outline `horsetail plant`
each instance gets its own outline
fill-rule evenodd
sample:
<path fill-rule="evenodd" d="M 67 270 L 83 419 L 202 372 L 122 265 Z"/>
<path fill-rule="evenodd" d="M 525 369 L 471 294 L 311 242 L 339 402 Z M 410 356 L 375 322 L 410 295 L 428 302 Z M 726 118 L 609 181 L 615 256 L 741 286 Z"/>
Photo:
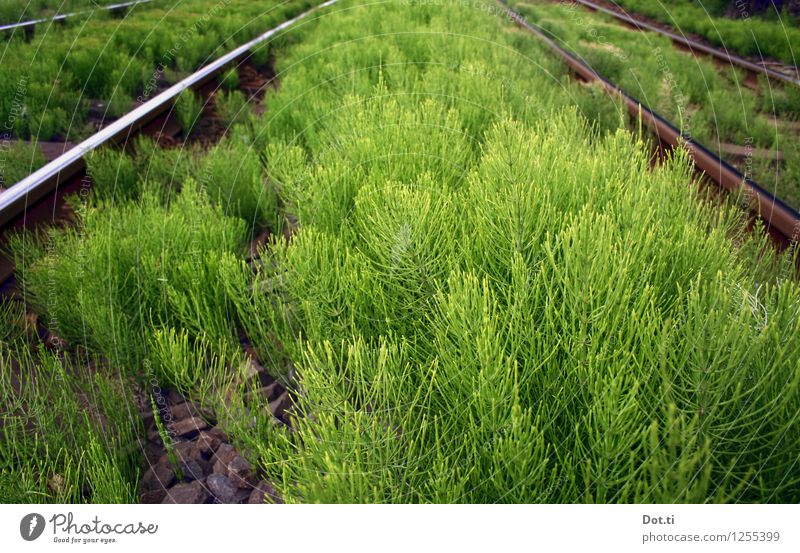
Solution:
<path fill-rule="evenodd" d="M 135 375 L 146 359 L 162 381 L 211 403 L 228 433 L 289 502 L 794 502 L 800 500 L 800 343 L 800 287 L 791 271 L 795 258 L 766 250 L 764 234 L 742 232 L 743 214 L 733 205 L 715 205 L 694 191 L 690 160 L 681 150 L 655 168 L 642 136 L 627 131 L 589 90 L 566 79 L 566 69 L 511 24 L 465 5 L 392 2 L 366 6 L 347 0 L 344 8 L 298 30 L 277 60 L 281 83 L 260 120 L 232 128 L 229 139 L 203 160 L 213 178 L 187 178 L 169 203 L 147 186 L 138 200 L 86 209 L 79 231 L 52 235 L 52 242 L 34 246 L 21 278 L 38 309 L 56 322 L 60 333 Z M 239 348 L 239 330 L 245 334 L 261 364 L 292 390 L 290 425 L 275 418 Z M 258 222 L 275 233 L 250 256 L 244 244 Z"/>

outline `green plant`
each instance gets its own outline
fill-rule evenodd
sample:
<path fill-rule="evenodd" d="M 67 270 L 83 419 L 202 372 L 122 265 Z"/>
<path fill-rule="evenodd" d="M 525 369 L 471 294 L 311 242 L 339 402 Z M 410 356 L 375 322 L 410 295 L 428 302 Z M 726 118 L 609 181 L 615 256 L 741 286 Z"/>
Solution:
<path fill-rule="evenodd" d="M 231 128 L 235 123 L 243 121 L 249 114 L 249 108 L 248 101 L 244 94 L 240 91 L 235 90 L 230 92 L 223 91 L 216 96 L 216 111 L 218 116 L 227 128 Z"/>
<path fill-rule="evenodd" d="M 35 142 L 30 143 L 23 141 L 9 143 L 3 142 L 0 146 L 0 188 L 8 188 L 20 181 L 44 164 L 44 158 L 38 146 Z"/>
<path fill-rule="evenodd" d="M 200 118 L 204 108 L 204 104 L 190 88 L 182 92 L 178 97 L 175 104 L 174 110 L 179 123 L 185 137 L 189 136 L 193 127 Z"/>
<path fill-rule="evenodd" d="M 36 0 L 32 2 L 27 0 L 6 0 L 0 7 L 0 24 L 10 24 L 31 19 L 54 16 L 60 13 L 98 8 L 110 4 L 115 4 L 117 0 L 71 0 L 65 4 L 64 0 Z"/>
<path fill-rule="evenodd" d="M 223 207 L 225 213 L 237 216 L 244 220 L 251 231 L 269 225 L 276 228 L 277 198 L 274 188 L 267 182 L 258 154 L 252 146 L 231 140 L 222 142 L 211 150 L 203 160 L 201 180 L 209 196 Z"/>
<path fill-rule="evenodd" d="M 549 30 L 561 44 L 584 59 L 601 75 L 609 79 L 643 103 L 671 121 L 689 135 L 714 151 L 764 186 L 773 188 L 778 162 L 774 158 L 765 162 L 728 154 L 724 146 L 730 145 L 774 151 L 776 143 L 783 148 L 798 142 L 796 133 L 769 120 L 775 116 L 790 116 L 795 108 L 791 100 L 797 96 L 800 88 L 761 79 L 759 96 L 744 85 L 741 72 L 728 69 L 721 71 L 708 61 L 678 50 L 666 38 L 654 33 L 643 33 L 625 28 L 609 16 L 589 12 L 579 6 L 566 3 L 536 2 L 516 2 L 511 4 L 531 21 Z M 576 102 L 588 118 L 597 120 L 600 129 L 613 129 L 624 121 L 622 108 L 614 101 L 609 101 L 596 86 L 584 87 L 588 93 L 576 96 Z M 796 183 L 784 178 L 778 191 L 781 198 L 792 205 L 800 205 L 800 198 L 795 194 Z M 680 3 L 677 12 L 687 4 Z"/>
<path fill-rule="evenodd" d="M 747 216 L 733 205 L 708 203 L 692 186 L 691 163 L 683 149 L 655 168 L 642 137 L 610 125 L 601 132 L 580 111 L 595 99 L 535 39 L 471 6 L 433 3 L 364 5 L 346 0 L 340 9 L 297 30 L 277 60 L 281 83 L 260 120 L 234 126 L 228 139 L 198 162 L 203 169 L 165 203 L 162 188 L 144 186 L 141 199 L 86 209 L 79 230 L 15 238 L 14 252 L 25 251 L 20 282 L 40 314 L 64 336 L 109 359 L 123 374 L 140 375 L 142 366 L 214 411 L 221 425 L 288 502 L 798 502 L 799 400 L 800 287 L 794 275 L 795 256 L 774 254 L 762 229 L 746 230 Z M 273 396 L 239 350 L 239 329 L 254 347 L 259 362 L 290 389 L 288 411 L 276 422 Z M 250 215 L 289 223 L 249 257 L 244 248 Z M 266 171 L 274 203 L 260 211 Z"/>
<path fill-rule="evenodd" d="M 93 186 L 91 196 L 92 201 L 99 203 L 123 201 L 138 198 L 141 192 L 139 178 L 134 161 L 122 151 L 107 148 L 91 151 L 87 158 L 87 174 L 91 177 Z"/>
<path fill-rule="evenodd" d="M 163 199 L 163 203 L 167 204 L 170 198 L 174 197 L 179 190 L 183 180 L 189 176 L 196 176 L 200 174 L 199 163 L 201 156 L 200 148 L 193 145 L 185 145 L 180 148 L 163 148 L 149 137 L 139 136 L 134 141 L 134 159 L 139 178 L 146 186 L 151 188 Z"/>
<path fill-rule="evenodd" d="M 279 37 L 275 41 L 268 43 L 263 43 L 251 51 L 249 59 L 256 67 L 265 67 L 269 62 L 275 48 L 281 46 L 281 42 L 285 42 L 287 38 Z"/>
<path fill-rule="evenodd" d="M 0 119 L 14 140 L 63 140 L 78 142 L 94 132 L 96 127 L 88 121 L 90 99 L 107 105 L 107 115 L 117 117 L 130 110 L 134 97 L 143 102 L 157 93 L 164 80 L 174 82 L 203 63 L 226 52 L 267 29 L 311 6 L 310 0 L 296 0 L 255 4 L 249 0 L 229 0 L 222 4 L 217 0 L 193 0 L 173 7 L 152 3 L 133 7 L 129 17 L 114 19 L 104 12 L 94 10 L 91 15 L 70 18 L 58 25 L 48 25 L 45 32 L 36 32 L 28 43 L 22 29 L 13 30 L 6 39 L 0 65 Z M 41 0 L 28 3 L 9 0 L 0 5 L 0 22 L 12 22 L 50 15 L 58 11 L 69 11 L 61 1 Z M 0 163 L 1 186 L 7 187 L 45 164 L 38 152 L 19 165 Z M 74 9 L 89 8 L 114 1 L 74 0 Z M 183 122 L 187 131 L 194 118 L 194 107 L 184 100 L 187 113 Z M 183 47 L 174 48 L 177 36 L 186 37 L 180 40 Z"/>
<path fill-rule="evenodd" d="M 14 342 L 23 336 L 27 323 L 26 323 L 24 303 L 4 300 L 0 302 L 0 344 L 6 345 Z"/>
<path fill-rule="evenodd" d="M 687 0 L 671 1 L 667 9 L 663 3 L 656 0 L 620 0 L 617 4 L 633 13 L 639 13 L 675 27 L 682 33 L 697 33 L 713 43 L 731 50 L 741 55 L 771 56 L 790 64 L 794 64 L 794 55 L 800 42 L 800 30 L 784 22 L 756 16 L 733 20 L 722 17 L 724 13 L 720 10 L 708 11 L 707 1 L 701 4 Z"/>
<path fill-rule="evenodd" d="M 272 105 L 283 106 L 304 98 L 304 113 L 264 117 L 270 138 L 266 160 L 299 227 L 289 242 L 276 239 L 262 250 L 254 277 L 243 262 L 222 270 L 244 330 L 279 377 L 291 366 L 298 380 L 291 432 L 271 424 L 264 401 L 241 390 L 232 396 L 236 409 L 256 413 L 255 420 L 230 417 L 231 431 L 259 460 L 286 501 L 321 502 L 628 502 L 633 501 L 742 502 L 798 499 L 798 479 L 784 477 L 797 458 L 798 347 L 782 345 L 799 329 L 800 288 L 791 276 L 792 259 L 763 256 L 766 237 L 741 232 L 742 215 L 734 208 L 711 207 L 682 185 L 692 177 L 687 157 L 679 153 L 664 166 L 651 170 L 646 146 L 623 131 L 597 134 L 575 109 L 541 100 L 536 111 L 513 102 L 504 90 L 535 90 L 537 100 L 560 88 L 550 77 L 515 70 L 515 55 L 477 46 L 472 40 L 504 41 L 512 31 L 463 8 L 426 6 L 417 11 L 384 4 L 379 11 L 356 7 L 313 29 L 282 63 L 303 67 L 286 75 Z M 472 113 L 471 102 L 440 93 L 401 52 L 398 32 L 380 42 L 392 71 L 347 78 L 358 94 L 344 95 L 335 81 L 311 87 L 343 53 L 325 53 L 333 36 L 343 43 L 366 27 L 378 34 L 384 25 L 392 29 L 411 28 L 431 36 L 424 59 L 454 91 L 474 77 L 457 66 L 461 57 L 513 76 L 494 96 L 501 107 L 489 116 Z M 436 48 L 439 35 L 469 27 L 470 39 L 449 39 L 448 48 Z M 526 56 L 540 58 L 533 43 Z"/>
<path fill-rule="evenodd" d="M 112 118 L 119 118 L 133 109 L 134 105 L 133 99 L 128 95 L 124 93 L 117 93 L 112 96 L 107 109 L 107 114 Z"/>
<path fill-rule="evenodd" d="M 225 402 L 224 394 L 232 378 L 239 376 L 237 371 L 245 362 L 241 354 L 229 339 L 215 339 L 206 335 L 196 336 L 186 329 L 156 329 L 152 334 L 148 352 L 148 366 L 152 368 L 159 382 L 178 390 L 182 395 L 211 412 L 221 412 L 220 402 Z"/>
<path fill-rule="evenodd" d="M 140 455 L 137 436 L 140 430 L 137 413 L 130 401 L 131 393 L 127 382 L 116 377 L 94 372 L 84 361 L 72 362 L 34 345 L 31 351 L 26 344 L 16 342 L 4 347 L 0 359 L 0 435 L 0 492 L 5 502 L 34 503 L 128 503 L 136 502 Z"/>
<path fill-rule="evenodd" d="M 225 252 L 238 251 L 246 234 L 243 221 L 224 215 L 220 209 L 210 205 L 205 194 L 190 178 L 183 185 L 180 193 L 165 207 L 158 192 L 146 190 L 139 202 L 122 202 L 109 207 L 85 209 L 78 228 L 62 234 L 54 232 L 48 237 L 49 248 L 23 260 L 22 253 L 29 241 L 17 240 L 13 247 L 23 271 L 20 276 L 32 303 L 54 323 L 59 334 L 70 342 L 79 343 L 105 356 L 123 370 L 135 370 L 145 357 L 151 331 L 181 325 L 192 329 L 194 335 L 207 334 L 215 339 L 231 336 L 224 292 L 216 284 L 217 259 Z M 59 290 L 57 295 L 47 294 L 50 289 Z"/>
<path fill-rule="evenodd" d="M 151 394 L 150 398 L 151 408 L 157 430 L 165 449 L 168 458 L 179 481 L 183 479 L 183 475 L 179 461 L 174 449 L 174 443 L 171 435 L 167 430 L 161 418 L 159 410 L 154 397 Z"/>
<path fill-rule="evenodd" d="M 220 84 L 222 88 L 228 91 L 232 91 L 238 88 L 239 84 L 239 78 L 238 67 L 232 67 L 220 76 Z"/>

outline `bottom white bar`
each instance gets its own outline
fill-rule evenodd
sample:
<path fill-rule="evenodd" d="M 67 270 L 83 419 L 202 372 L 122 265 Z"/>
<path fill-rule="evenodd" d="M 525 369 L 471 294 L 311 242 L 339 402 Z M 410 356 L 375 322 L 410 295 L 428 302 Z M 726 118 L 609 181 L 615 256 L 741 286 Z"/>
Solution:
<path fill-rule="evenodd" d="M 618 506 L 572 505 L 473 506 L 465 505 L 330 506 L 298 505 L 291 506 L 213 505 L 191 506 L 88 505 L 0 505 L 0 543 L 3 551 L 146 551 L 160 552 L 173 545 L 187 551 L 223 551 L 254 546 L 261 550 L 377 552 L 458 551 L 540 551 L 587 548 L 591 551 L 800 551 L 797 526 L 800 521 L 800 505 L 746 505 L 714 506 L 680 505 Z"/>

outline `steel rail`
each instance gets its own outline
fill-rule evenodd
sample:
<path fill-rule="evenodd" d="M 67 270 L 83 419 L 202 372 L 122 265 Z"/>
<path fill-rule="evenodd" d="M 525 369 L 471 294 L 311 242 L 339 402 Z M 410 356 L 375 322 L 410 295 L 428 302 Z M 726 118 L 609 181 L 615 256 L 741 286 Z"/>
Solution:
<path fill-rule="evenodd" d="M 315 12 L 338 2 L 338 0 L 328 0 L 288 20 L 240 46 L 194 73 L 133 110 L 6 190 L 0 194 L 0 227 L 7 225 L 38 201 L 58 188 L 59 184 L 73 177 L 85 168 L 84 156 L 101 146 L 112 143 L 120 138 L 129 136 L 160 115 L 170 110 L 176 98 L 185 90 L 202 86 L 222 70 L 245 57 L 250 50 Z"/>
<path fill-rule="evenodd" d="M 677 33 L 666 30 L 638 19 L 611 9 L 588 0 L 570 0 L 592 10 L 602 12 L 639 29 L 651 31 L 667 37 L 674 42 L 688 48 L 692 51 L 697 51 L 715 58 L 741 67 L 750 71 L 763 74 L 773 79 L 790 83 L 796 85 L 800 85 L 800 70 L 795 66 L 795 76 L 790 76 L 774 70 L 761 64 L 755 63 L 727 51 L 705 45 Z"/>
<path fill-rule="evenodd" d="M 71 17 L 92 13 L 97 10 L 114 11 L 140 4 L 150 3 L 156 0 L 135 0 L 126 2 L 103 6 L 97 6 L 93 8 L 79 11 L 60 14 L 47 18 L 43 18 L 10 24 L 0 25 L 0 31 L 10 31 L 19 28 L 25 28 L 34 27 L 39 24 L 43 23 L 63 21 Z"/>
<path fill-rule="evenodd" d="M 695 166 L 721 187 L 733 192 L 742 192 L 751 210 L 765 222 L 768 229 L 777 230 L 787 241 L 794 242 L 800 241 L 800 213 L 785 203 L 751 179 L 745 176 L 710 150 L 683 133 L 667 120 L 612 83 L 575 55 L 562 47 L 549 37 L 544 29 L 530 23 L 519 14 L 508 7 L 503 0 L 497 0 L 509 17 L 519 25 L 538 37 L 563 59 L 571 69 L 583 79 L 600 83 L 608 94 L 622 99 L 631 115 L 640 118 L 656 135 L 658 139 L 674 148 L 682 147 L 686 149 L 694 162 Z"/>

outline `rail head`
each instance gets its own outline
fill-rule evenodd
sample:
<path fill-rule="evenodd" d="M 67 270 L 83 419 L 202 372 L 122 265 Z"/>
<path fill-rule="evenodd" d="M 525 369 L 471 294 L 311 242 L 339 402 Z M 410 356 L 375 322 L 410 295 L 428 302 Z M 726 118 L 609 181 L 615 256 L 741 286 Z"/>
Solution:
<path fill-rule="evenodd" d="M 157 116 L 170 110 L 176 99 L 184 90 L 196 88 L 204 84 L 232 63 L 238 61 L 255 47 L 269 40 L 277 34 L 312 14 L 339 1 L 340 0 L 327 0 L 278 25 L 221 57 L 157 95 L 39 169 L 0 194 L 0 228 L 4 227 L 24 212 L 30 206 L 57 188 L 60 183 L 78 173 L 84 166 L 84 157 L 92 151 L 121 137 L 136 131 Z"/>

